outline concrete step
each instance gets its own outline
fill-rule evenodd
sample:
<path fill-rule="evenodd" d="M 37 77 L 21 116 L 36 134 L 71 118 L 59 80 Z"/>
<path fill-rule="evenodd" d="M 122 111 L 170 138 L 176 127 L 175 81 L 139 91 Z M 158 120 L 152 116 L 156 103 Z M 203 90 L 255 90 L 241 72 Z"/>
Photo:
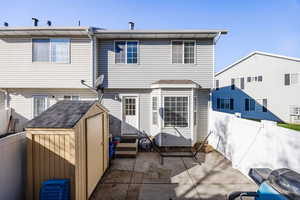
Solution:
<path fill-rule="evenodd" d="M 137 154 L 137 151 L 118 151 L 118 149 L 115 153 L 115 157 L 118 158 L 135 158 Z"/>

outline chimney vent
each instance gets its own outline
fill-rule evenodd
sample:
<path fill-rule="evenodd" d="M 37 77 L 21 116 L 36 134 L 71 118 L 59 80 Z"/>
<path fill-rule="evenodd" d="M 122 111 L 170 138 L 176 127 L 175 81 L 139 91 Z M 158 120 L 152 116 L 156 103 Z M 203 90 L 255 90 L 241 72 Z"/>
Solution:
<path fill-rule="evenodd" d="M 135 26 L 134 22 L 130 22 L 128 23 L 129 25 L 129 30 L 134 30 L 134 24 Z"/>
<path fill-rule="evenodd" d="M 48 27 L 49 26 L 53 25 L 52 24 L 52 23 L 49 19 L 47 22 Z"/>
<path fill-rule="evenodd" d="M 34 22 L 34 26 L 38 26 L 38 24 L 39 20 L 36 18 L 32 18 L 33 22 Z"/>
<path fill-rule="evenodd" d="M 6 22 L 4 22 L 4 26 L 7 27 L 10 25 Z"/>

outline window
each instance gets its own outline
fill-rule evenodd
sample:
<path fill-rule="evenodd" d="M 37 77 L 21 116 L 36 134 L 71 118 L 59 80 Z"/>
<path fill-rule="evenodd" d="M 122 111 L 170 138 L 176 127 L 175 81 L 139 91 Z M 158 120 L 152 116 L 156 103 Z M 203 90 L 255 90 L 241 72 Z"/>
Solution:
<path fill-rule="evenodd" d="M 193 103 L 193 111 L 194 125 L 197 125 L 197 96 L 194 96 Z"/>
<path fill-rule="evenodd" d="M 79 96 L 75 96 L 65 95 L 64 98 L 64 100 L 79 100 Z"/>
<path fill-rule="evenodd" d="M 125 98 L 125 115 L 136 115 L 136 99 L 134 98 L 129 97 Z"/>
<path fill-rule="evenodd" d="M 263 80 L 263 76 L 259 75 L 260 76 L 247 77 L 247 81 L 248 83 L 253 82 L 262 82 Z"/>
<path fill-rule="evenodd" d="M 232 110 L 234 109 L 234 99 L 231 98 L 227 99 L 221 98 L 217 98 L 217 109 Z"/>
<path fill-rule="evenodd" d="M 263 78 L 262 76 L 258 76 L 258 82 L 262 82 Z"/>
<path fill-rule="evenodd" d="M 245 87 L 245 82 L 243 77 L 241 78 L 240 79 L 240 89 L 244 89 Z"/>
<path fill-rule="evenodd" d="M 39 115 L 47 109 L 49 105 L 48 104 L 48 100 L 47 96 L 33 96 L 33 117 L 35 117 Z"/>
<path fill-rule="evenodd" d="M 70 61 L 70 41 L 69 39 L 61 38 L 52 38 L 50 39 L 33 39 L 32 42 L 32 49 L 33 47 L 32 54 L 32 61 L 35 62 L 42 62 L 63 63 L 69 63 Z"/>
<path fill-rule="evenodd" d="M 231 89 L 234 90 L 235 88 L 235 79 L 231 79 Z"/>
<path fill-rule="evenodd" d="M 172 41 L 172 63 L 175 64 L 194 64 L 195 62 L 195 41 Z"/>
<path fill-rule="evenodd" d="M 152 123 L 153 125 L 157 125 L 158 123 L 158 98 L 156 97 L 152 97 Z"/>
<path fill-rule="evenodd" d="M 295 116 L 300 116 L 300 106 L 290 106 L 290 115 Z"/>
<path fill-rule="evenodd" d="M 215 85 L 217 91 L 218 89 L 219 91 L 219 80 L 217 80 L 215 81 L 216 87 Z"/>
<path fill-rule="evenodd" d="M 290 74 L 290 78 L 291 84 L 298 84 L 299 75 L 298 77 L 298 75 L 300 74 L 296 73 L 292 73 L 294 74 Z"/>
<path fill-rule="evenodd" d="M 181 97 L 171 96 L 169 97 L 164 97 L 164 126 L 167 127 L 188 127 L 188 97 Z"/>
<path fill-rule="evenodd" d="M 138 62 L 138 41 L 116 41 L 115 44 L 115 63 L 118 64 L 137 64 Z"/>
<path fill-rule="evenodd" d="M 246 98 L 245 101 L 245 111 L 252 111 L 263 112 L 267 112 L 267 99 L 252 99 Z"/>

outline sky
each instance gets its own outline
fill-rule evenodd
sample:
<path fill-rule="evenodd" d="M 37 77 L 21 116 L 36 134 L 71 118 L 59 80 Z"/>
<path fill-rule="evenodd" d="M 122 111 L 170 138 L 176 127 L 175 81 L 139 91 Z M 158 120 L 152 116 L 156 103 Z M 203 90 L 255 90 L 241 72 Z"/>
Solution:
<path fill-rule="evenodd" d="M 262 51 L 294 57 L 300 57 L 300 0 L 79 0 L 11 0 L 7 1 L 1 0 L 0 26 L 4 22 L 8 22 L 10 26 L 32 26 L 31 18 L 36 16 L 40 21 L 40 25 L 45 25 L 47 20 L 51 20 L 54 26 L 77 26 L 79 19 L 82 26 L 92 26 L 110 29 L 127 29 L 129 20 L 136 23 L 136 29 L 225 29 L 229 31 L 228 35 L 223 35 L 219 40 L 215 50 L 216 71 L 219 71 L 232 63 L 254 51 Z"/>

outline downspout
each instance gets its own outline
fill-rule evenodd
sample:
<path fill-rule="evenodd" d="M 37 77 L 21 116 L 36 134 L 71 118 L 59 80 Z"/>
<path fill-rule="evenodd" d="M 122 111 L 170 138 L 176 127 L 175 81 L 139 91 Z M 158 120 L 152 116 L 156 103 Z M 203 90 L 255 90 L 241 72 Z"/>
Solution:
<path fill-rule="evenodd" d="M 95 41 L 94 31 L 92 27 L 90 27 L 87 31 L 89 39 L 91 40 L 91 46 L 90 55 L 91 59 L 90 63 L 91 71 L 91 75 L 92 87 L 95 87 L 96 73 L 95 64 L 96 54 L 95 49 L 95 45 L 96 39 Z"/>
<path fill-rule="evenodd" d="M 8 91 L 4 89 L 0 89 L 0 92 L 3 92 L 5 96 L 5 109 L 8 109 L 9 107 L 9 95 Z"/>

